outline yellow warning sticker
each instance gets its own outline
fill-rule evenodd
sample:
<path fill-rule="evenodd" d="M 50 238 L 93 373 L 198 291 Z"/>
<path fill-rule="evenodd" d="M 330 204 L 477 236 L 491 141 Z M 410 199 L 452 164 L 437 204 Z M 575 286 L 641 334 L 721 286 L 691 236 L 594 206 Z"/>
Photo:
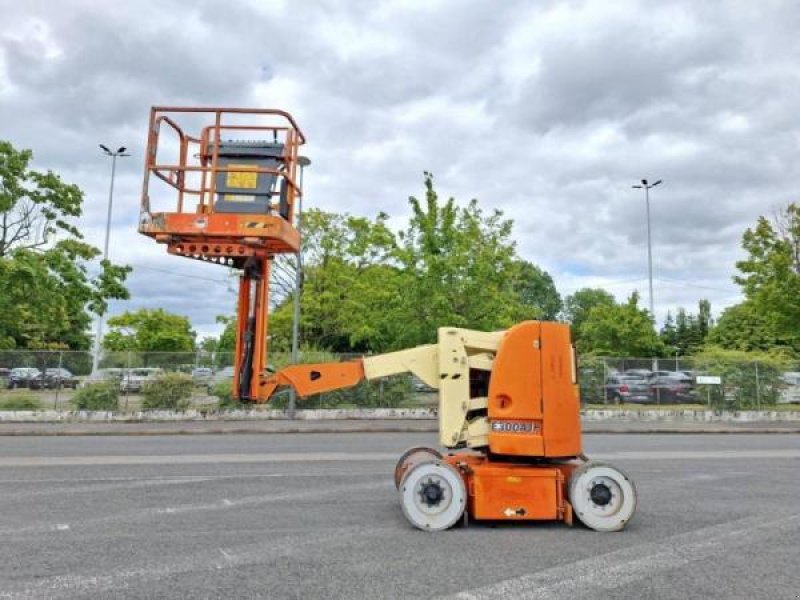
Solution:
<path fill-rule="evenodd" d="M 257 183 L 258 173 L 253 171 L 258 167 L 254 165 L 228 164 L 227 169 L 241 169 L 241 171 L 230 171 L 227 173 L 226 184 L 228 188 L 253 189 L 257 189 Z"/>

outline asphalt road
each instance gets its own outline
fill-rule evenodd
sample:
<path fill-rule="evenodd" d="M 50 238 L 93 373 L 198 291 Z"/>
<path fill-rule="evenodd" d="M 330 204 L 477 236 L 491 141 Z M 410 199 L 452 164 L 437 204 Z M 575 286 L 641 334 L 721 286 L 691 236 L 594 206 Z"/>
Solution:
<path fill-rule="evenodd" d="M 408 597 L 495 598 L 800 598 L 800 435 L 589 435 L 584 439 L 588 454 L 613 461 L 632 475 L 641 496 L 638 513 L 624 533 L 603 534 L 559 524 L 477 524 L 433 535 L 410 528 L 401 513 L 390 476 L 398 454 L 408 446 L 435 442 L 431 433 L 367 433 L 121 437 L 0 437 L 0 598 L 385 598 Z"/>

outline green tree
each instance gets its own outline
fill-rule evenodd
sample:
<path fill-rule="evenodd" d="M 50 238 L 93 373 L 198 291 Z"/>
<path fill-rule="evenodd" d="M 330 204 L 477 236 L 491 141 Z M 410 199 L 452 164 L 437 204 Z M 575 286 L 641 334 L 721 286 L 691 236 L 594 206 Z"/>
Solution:
<path fill-rule="evenodd" d="M 398 310 L 390 316 L 394 322 L 393 347 L 404 347 L 435 341 L 438 327 L 447 325 L 489 330 L 505 328 L 520 320 L 537 316 L 538 310 L 524 303 L 515 287 L 518 269 L 515 245 L 511 238 L 512 221 L 504 218 L 500 210 L 485 214 L 475 200 L 460 208 L 452 197 L 443 203 L 434 188 L 432 174 L 425 173 L 425 199 L 409 198 L 412 212 L 408 228 L 401 234 L 397 255 L 401 270 L 401 291 Z"/>
<path fill-rule="evenodd" d="M 675 325 L 675 321 L 670 311 L 668 311 L 666 318 L 659 335 L 664 345 L 672 351 L 678 348 L 678 341 L 677 330 Z"/>
<path fill-rule="evenodd" d="M 562 309 L 562 301 L 551 276 L 541 268 L 527 261 L 517 260 L 515 264 L 517 270 L 513 286 L 522 304 L 534 308 L 536 312 L 531 315 L 543 320 L 556 320 Z"/>
<path fill-rule="evenodd" d="M 571 323 L 573 336 L 576 342 L 578 341 L 583 323 L 587 320 L 592 309 L 599 306 L 605 306 L 610 307 L 615 305 L 616 303 L 613 295 L 604 290 L 596 288 L 582 288 L 571 295 L 567 296 L 564 303 L 564 318 Z"/>
<path fill-rule="evenodd" d="M 781 331 L 774 314 L 761 310 L 754 301 L 745 301 L 725 309 L 708 337 L 708 341 L 711 345 L 730 350 L 751 351 L 768 351 L 772 349 L 792 349 L 792 339 L 789 332 Z"/>
<path fill-rule="evenodd" d="M 219 346 L 219 338 L 212 336 L 204 336 L 197 345 L 199 350 L 205 353 L 212 353 L 217 351 Z"/>
<path fill-rule="evenodd" d="M 711 304 L 709 300 L 705 299 L 701 299 L 698 304 L 698 315 L 697 319 L 700 338 L 704 342 L 709 334 L 713 327 L 713 319 L 711 313 Z"/>
<path fill-rule="evenodd" d="M 225 352 L 227 353 L 234 352 L 236 339 L 236 318 L 222 315 L 218 315 L 216 318 L 216 322 L 222 324 L 224 328 L 217 341 L 215 349 L 218 352 Z"/>
<path fill-rule="evenodd" d="M 425 200 L 410 198 L 411 216 L 407 229 L 395 234 L 387 225 L 388 216 L 382 213 L 373 219 L 310 210 L 303 217 L 304 280 L 301 292 L 301 336 L 304 347 L 339 352 L 380 352 L 435 341 L 438 327 L 448 325 L 488 330 L 505 328 L 523 319 L 554 317 L 560 309 L 560 298 L 548 273 L 518 257 L 511 236 L 512 223 L 496 211 L 486 215 L 474 200 L 462 208 L 452 199 L 440 201 L 430 174 L 425 174 Z M 290 347 L 293 310 L 291 293 L 270 313 L 270 349 L 283 352 Z"/>
<path fill-rule="evenodd" d="M 698 314 L 689 313 L 682 307 L 678 309 L 674 321 L 670 312 L 660 332 L 660 337 L 666 348 L 673 352 L 678 352 L 682 355 L 690 355 L 695 353 L 703 347 L 713 324 L 711 316 L 711 306 L 709 300 L 701 299 L 698 304 Z"/>
<path fill-rule="evenodd" d="M 742 287 L 748 307 L 732 314 L 740 319 L 747 316 L 749 324 L 754 324 L 753 315 L 763 315 L 762 325 L 757 328 L 763 332 L 770 331 L 759 343 L 763 342 L 774 334 L 774 343 L 792 349 L 795 353 L 800 352 L 800 205 L 791 202 L 784 210 L 777 213 L 772 221 L 763 216 L 758 219 L 755 227 L 746 231 L 743 236 L 742 245 L 747 254 L 746 258 L 735 264 L 741 273 L 733 279 Z"/>
<path fill-rule="evenodd" d="M 102 344 L 107 351 L 163 352 L 190 352 L 194 350 L 195 334 L 187 317 L 170 313 L 162 309 L 141 309 L 133 312 L 128 311 L 108 319 L 109 330 Z"/>
<path fill-rule="evenodd" d="M 592 307 L 586 319 L 580 324 L 577 346 L 580 351 L 605 356 L 634 357 L 651 357 L 662 356 L 665 350 L 664 345 L 655 332 L 652 318 L 646 310 L 638 306 L 639 296 L 635 291 L 625 303 L 608 305 L 602 303 Z"/>
<path fill-rule="evenodd" d="M 124 299 L 129 297 L 123 282 L 131 268 L 112 265 L 109 261 L 101 261 L 101 272 L 92 278 L 89 273 L 89 264 L 100 255 L 99 250 L 84 242 L 80 232 L 72 222 L 82 214 L 83 194 L 77 186 L 63 182 L 57 174 L 30 169 L 32 154 L 29 150 L 17 150 L 8 142 L 0 140 L 0 291 L 0 348 L 60 348 L 87 349 L 91 343 L 88 333 L 92 313 L 104 314 L 109 299 Z"/>
<path fill-rule="evenodd" d="M 301 292 L 301 327 L 304 346 L 342 352 L 354 351 L 367 352 L 381 351 L 390 346 L 393 326 L 391 315 L 402 293 L 393 256 L 397 240 L 386 224 L 388 216 L 381 213 L 374 219 L 310 210 L 303 215 L 304 280 Z M 290 295 L 270 315 L 271 349 L 284 351 L 290 348 L 294 298 Z"/>

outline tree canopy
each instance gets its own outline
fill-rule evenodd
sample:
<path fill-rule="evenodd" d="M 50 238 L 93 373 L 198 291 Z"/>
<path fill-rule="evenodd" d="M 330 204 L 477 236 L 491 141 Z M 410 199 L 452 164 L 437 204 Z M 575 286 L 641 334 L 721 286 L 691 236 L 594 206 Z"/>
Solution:
<path fill-rule="evenodd" d="M 438 327 L 449 325 L 488 330 L 505 328 L 522 319 L 556 317 L 562 302 L 548 273 L 518 256 L 511 236 L 513 224 L 498 211 L 485 212 L 475 199 L 462 207 L 452 198 L 442 201 L 435 189 L 432 175 L 425 173 L 423 198 L 409 197 L 411 214 L 407 228 L 395 233 L 387 225 L 388 216 L 382 213 L 371 219 L 311 210 L 303 215 L 303 242 L 305 261 L 301 324 L 304 344 L 333 351 L 380 352 L 434 341 Z M 291 336 L 292 300 L 290 296 L 270 315 L 271 349 L 287 350 Z"/>
<path fill-rule="evenodd" d="M 678 308 L 675 319 L 669 311 L 660 333 L 660 337 L 666 348 L 671 353 L 677 352 L 682 355 L 694 354 L 703 347 L 713 326 L 713 321 L 711 315 L 711 306 L 709 300 L 703 299 L 698 302 L 698 311 L 696 315 L 688 312 L 683 308 Z"/>
<path fill-rule="evenodd" d="M 108 323 L 109 330 L 103 341 L 104 348 L 110 351 L 163 352 L 193 352 L 196 335 L 187 317 L 170 313 L 162 309 L 141 309 L 133 312 L 127 311 L 122 314 L 109 318 Z"/>
<path fill-rule="evenodd" d="M 395 337 L 397 345 L 402 347 L 435 341 L 437 328 L 447 325 L 485 330 L 506 328 L 518 321 L 543 316 L 541 307 L 526 302 L 539 300 L 537 284 L 542 278 L 538 269 L 519 259 L 511 236 L 513 223 L 497 209 L 486 214 L 475 199 L 462 208 L 451 198 L 442 203 L 433 185 L 433 176 L 425 173 L 425 199 L 409 198 L 412 214 L 408 227 L 399 237 L 398 261 L 401 265 L 403 290 L 396 312 L 400 329 Z"/>
<path fill-rule="evenodd" d="M 28 150 L 17 150 L 8 142 L 0 140 L 0 290 L 0 348 L 57 348 L 86 349 L 90 346 L 89 327 L 92 313 L 104 314 L 109 299 L 124 299 L 129 297 L 123 282 L 130 269 L 102 261 L 100 273 L 90 276 L 89 265 L 101 254 L 98 249 L 86 243 L 73 221 L 82 215 L 83 194 L 77 186 L 63 182 L 58 175 L 50 171 L 42 172 L 31 169 L 32 153 Z"/>
<path fill-rule="evenodd" d="M 742 236 L 747 257 L 738 263 L 737 281 L 745 292 L 745 302 L 726 309 L 715 324 L 708 300 L 700 299 L 695 313 L 682 308 L 668 315 L 658 334 L 651 315 L 640 306 L 637 292 L 621 303 L 604 289 L 582 288 L 562 301 L 548 272 L 518 256 L 512 236 L 513 223 L 498 211 L 485 211 L 475 199 L 465 204 L 439 198 L 432 175 L 425 173 L 424 196 L 409 198 L 411 213 L 407 226 L 400 231 L 390 229 L 386 213 L 370 218 L 312 210 L 303 214 L 303 246 L 306 265 L 302 291 L 301 334 L 302 347 L 342 352 L 382 352 L 434 341 L 438 327 L 448 325 L 487 330 L 503 329 L 521 320 L 564 318 L 572 323 L 573 336 L 580 351 L 597 355 L 654 357 L 674 354 L 691 355 L 719 348 L 746 351 L 800 351 L 800 208 L 792 204 L 770 221 L 763 217 Z M 271 350 L 284 352 L 290 348 L 292 317 L 291 285 L 284 280 L 284 294 L 270 316 Z M 235 319 L 221 316 L 226 329 L 220 339 L 204 340 L 202 347 L 210 351 L 232 351 L 235 338 Z M 109 333 L 112 347 L 147 347 L 134 344 L 132 333 Z M 191 348 L 166 336 L 157 349 Z M 192 337 L 187 321 L 180 328 L 184 341 Z M 129 322 L 113 321 L 128 328 Z"/>
<path fill-rule="evenodd" d="M 763 216 L 759 218 L 755 227 L 746 231 L 743 236 L 742 246 L 749 256 L 735 264 L 741 273 L 733 279 L 741 286 L 746 298 L 755 312 L 766 316 L 767 325 L 775 335 L 779 345 L 787 345 L 795 352 L 800 352 L 800 205 L 791 202 L 784 210 L 778 212 L 772 221 Z"/>
<path fill-rule="evenodd" d="M 742 246 L 747 256 L 736 264 L 739 272 L 733 280 L 741 286 L 745 299 L 742 303 L 728 308 L 723 312 L 709 337 L 709 343 L 728 349 L 750 351 L 782 351 L 800 355 L 800 205 L 792 203 L 777 212 L 771 220 L 762 215 L 757 221 L 755 227 L 746 230 L 742 238 Z"/>
<path fill-rule="evenodd" d="M 579 351 L 605 356 L 636 357 L 656 357 L 664 354 L 664 345 L 655 332 L 653 320 L 648 311 L 638 305 L 639 297 L 635 291 L 625 303 L 610 303 L 604 301 L 594 305 L 578 327 L 576 344 Z"/>
<path fill-rule="evenodd" d="M 578 340 L 580 336 L 581 327 L 588 318 L 593 308 L 600 306 L 612 306 L 616 303 L 613 295 L 604 290 L 596 288 L 583 288 L 566 297 L 564 304 L 563 317 L 571 323 L 574 339 Z"/>

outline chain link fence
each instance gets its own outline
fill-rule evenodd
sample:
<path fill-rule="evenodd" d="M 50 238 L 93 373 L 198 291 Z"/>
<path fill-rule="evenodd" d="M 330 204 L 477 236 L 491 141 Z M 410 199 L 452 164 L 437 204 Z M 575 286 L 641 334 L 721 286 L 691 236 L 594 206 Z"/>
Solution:
<path fill-rule="evenodd" d="M 184 373 L 193 381 L 190 407 L 201 409 L 215 409 L 233 387 L 234 354 L 227 352 L 105 352 L 100 361 L 98 373 L 92 374 L 92 352 L 68 351 L 15 351 L 0 351 L 0 410 L 23 407 L 64 410 L 72 410 L 72 399 L 77 390 L 85 386 L 109 380 L 118 381 L 120 392 L 120 409 L 133 412 L 141 408 L 143 389 L 147 382 L 164 373 Z M 377 381 L 363 382 L 353 388 L 318 395 L 298 400 L 297 408 L 359 408 L 432 407 L 436 405 L 436 394 L 410 375 L 397 375 Z M 319 352 L 301 352 L 300 362 L 307 363 L 342 361 L 357 358 L 362 355 Z M 290 353 L 269 353 L 269 369 L 277 370 L 291 363 Z M 251 405 L 255 408 L 286 408 L 289 393 L 279 392 L 268 405 Z"/>
<path fill-rule="evenodd" d="M 588 356 L 580 359 L 579 374 L 581 400 L 584 405 L 612 405 L 630 404 L 653 405 L 689 405 L 720 410 L 758 410 L 793 405 L 800 409 L 800 363 L 776 359 L 760 361 L 740 360 L 714 357 L 636 358 L 606 358 Z"/>
<path fill-rule="evenodd" d="M 667 359 L 629 358 L 609 358 L 585 356 L 580 359 L 579 376 L 581 401 L 584 406 L 687 405 L 717 409 L 764 409 L 794 404 L 800 408 L 800 364 L 783 361 L 735 361 L 730 359 L 679 357 Z M 0 410 L 6 405 L 70 410 L 72 397 L 82 386 L 106 379 L 117 380 L 120 386 L 120 408 L 131 412 L 141 408 L 143 386 L 161 372 L 180 372 L 192 378 L 191 407 L 215 409 L 232 385 L 234 357 L 232 353 L 184 352 L 107 352 L 102 357 L 99 374 L 92 374 L 92 356 L 89 351 L 0 351 Z M 436 407 L 437 394 L 411 375 L 399 375 L 372 382 L 364 382 L 353 388 L 318 395 L 299 401 L 298 408 L 416 407 Z M 360 355 L 301 352 L 301 362 L 310 363 L 353 359 Z M 290 364 L 289 353 L 271 353 L 269 367 L 276 370 Z M 279 393 L 265 408 L 285 408 L 288 398 L 288 393 Z"/>

